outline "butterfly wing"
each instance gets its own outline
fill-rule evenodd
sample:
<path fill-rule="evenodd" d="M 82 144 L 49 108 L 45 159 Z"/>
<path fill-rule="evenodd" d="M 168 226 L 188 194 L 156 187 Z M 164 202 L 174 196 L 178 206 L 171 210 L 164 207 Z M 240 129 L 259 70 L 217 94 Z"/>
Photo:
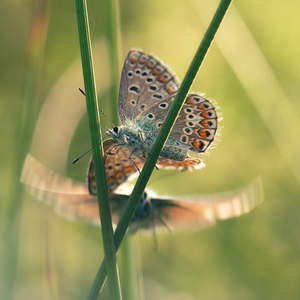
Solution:
<path fill-rule="evenodd" d="M 213 141 L 218 127 L 218 118 L 214 107 L 209 100 L 205 98 L 201 95 L 196 93 L 192 93 L 187 95 L 183 106 L 175 123 L 161 155 L 170 158 L 175 158 L 176 153 L 182 151 L 182 157 L 186 157 L 187 150 L 198 153 L 205 152 Z M 140 128 L 145 128 L 145 135 L 147 135 L 147 130 L 154 137 L 156 137 L 165 119 L 167 113 L 176 95 L 176 93 L 158 101 L 152 105 L 151 109 L 145 111 L 139 115 L 136 121 Z"/>
<path fill-rule="evenodd" d="M 103 142 L 103 147 L 106 158 L 105 162 L 107 185 L 108 183 L 108 192 L 115 192 L 119 189 L 121 189 L 128 184 L 133 177 L 137 176 L 138 172 L 137 168 L 133 164 L 128 158 L 131 152 L 128 148 L 121 146 L 116 146 L 118 143 L 118 141 L 113 139 L 109 139 Z M 97 196 L 97 191 L 96 186 L 94 166 L 93 159 L 91 159 L 89 164 L 88 173 L 88 189 L 91 195 Z M 145 158 L 135 156 L 131 159 L 135 161 L 137 167 L 140 169 L 144 166 Z"/>
<path fill-rule="evenodd" d="M 89 194 L 86 185 L 66 177 L 60 175 L 55 172 L 50 170 L 37 161 L 34 157 L 28 154 L 25 161 L 21 177 L 21 182 L 25 184 L 28 191 L 39 200 L 55 207 L 56 213 L 73 220 L 77 218 L 80 218 L 99 225 L 99 211 L 97 199 Z"/>
<path fill-rule="evenodd" d="M 100 225 L 99 212 L 97 197 L 91 196 L 86 186 L 86 185 L 69 178 L 65 177 L 54 172 L 45 167 L 32 156 L 28 154 L 24 164 L 21 178 L 21 182 L 25 184 L 28 191 L 39 200 L 53 206 L 58 214 L 68 219 L 72 220 L 81 219 L 98 226 Z M 128 200 L 129 196 L 126 195 L 110 193 L 109 196 L 113 224 L 117 224 Z"/>
<path fill-rule="evenodd" d="M 262 186 L 261 181 L 258 179 L 241 189 L 222 193 L 203 195 L 197 195 L 185 197 L 168 197 L 152 198 L 151 201 L 153 208 L 156 222 L 152 223 L 155 227 L 166 228 L 166 226 L 172 230 L 196 229 L 215 224 L 217 220 L 223 220 L 239 216 L 252 210 L 254 207 L 263 202 Z"/>
<path fill-rule="evenodd" d="M 159 59 L 153 55 L 144 53 L 143 51 L 136 49 L 132 49 L 126 56 L 121 76 L 118 101 L 118 112 L 121 123 L 125 124 L 129 121 L 134 121 L 143 111 L 151 109 L 152 105 L 158 101 L 177 91 L 180 84 L 180 82 L 175 73 L 165 64 Z"/>
<path fill-rule="evenodd" d="M 211 102 L 200 94 L 196 93 L 192 93 L 187 95 L 183 106 L 172 130 L 170 134 L 170 140 L 180 141 L 181 145 L 180 146 L 190 151 L 198 153 L 205 152 L 213 141 L 218 127 L 218 117 L 215 108 Z"/>

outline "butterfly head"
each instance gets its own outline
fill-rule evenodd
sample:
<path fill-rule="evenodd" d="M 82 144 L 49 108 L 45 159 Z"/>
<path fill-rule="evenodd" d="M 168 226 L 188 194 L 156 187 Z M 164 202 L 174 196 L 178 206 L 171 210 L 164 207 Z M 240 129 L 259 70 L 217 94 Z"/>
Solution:
<path fill-rule="evenodd" d="M 106 134 L 111 137 L 115 139 L 120 139 L 120 138 L 122 135 L 122 128 L 121 130 L 120 126 L 116 126 L 112 129 L 107 128 L 106 130 Z"/>

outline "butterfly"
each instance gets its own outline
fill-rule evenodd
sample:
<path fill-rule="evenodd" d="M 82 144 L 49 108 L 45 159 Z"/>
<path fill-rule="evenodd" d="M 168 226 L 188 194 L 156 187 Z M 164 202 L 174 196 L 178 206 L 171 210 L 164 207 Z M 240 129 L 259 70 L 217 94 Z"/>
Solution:
<path fill-rule="evenodd" d="M 106 130 L 107 135 L 119 141 L 118 145 L 128 147 L 131 151 L 128 156 L 130 160 L 132 155 L 142 152 L 142 156 L 149 154 L 155 140 L 164 121 L 168 111 L 177 93 L 180 83 L 175 73 L 165 64 L 159 59 L 152 55 L 143 52 L 137 49 L 133 49 L 127 54 L 122 71 L 119 90 L 118 103 L 118 113 L 120 121 L 123 125 Z M 171 159 L 171 163 L 175 161 L 179 161 L 194 167 L 201 164 L 201 160 L 192 157 L 186 152 L 202 153 L 206 151 L 213 141 L 218 127 L 218 117 L 215 108 L 209 100 L 204 98 L 202 94 L 194 93 L 189 93 L 186 98 L 184 104 L 162 151 L 160 157 Z"/>
<path fill-rule="evenodd" d="M 129 231 L 133 233 L 141 229 L 167 229 L 171 231 L 187 229 L 196 229 L 215 224 L 217 220 L 222 220 L 239 216 L 249 211 L 262 202 L 262 187 L 258 179 L 246 186 L 237 190 L 221 193 L 203 195 L 183 196 L 161 196 L 147 188 L 143 193 L 129 227 Z M 45 203 L 53 205 L 59 214 L 73 220 L 79 218 L 100 226 L 99 212 L 94 175 L 94 167 L 91 159 L 88 171 L 88 185 L 65 177 L 50 170 L 37 161 L 32 155 L 28 154 L 24 164 L 21 179 L 26 186 L 30 193 Z M 106 167 L 106 173 L 108 181 L 109 198 L 113 224 L 117 224 L 128 201 L 130 195 L 120 192 L 129 188 L 131 178 L 139 173 L 128 159 L 128 149 L 124 148 L 124 152 L 120 151 L 115 155 L 108 156 Z M 143 160 L 137 162 L 138 166 L 142 167 Z M 109 149 L 110 144 L 104 146 Z"/>

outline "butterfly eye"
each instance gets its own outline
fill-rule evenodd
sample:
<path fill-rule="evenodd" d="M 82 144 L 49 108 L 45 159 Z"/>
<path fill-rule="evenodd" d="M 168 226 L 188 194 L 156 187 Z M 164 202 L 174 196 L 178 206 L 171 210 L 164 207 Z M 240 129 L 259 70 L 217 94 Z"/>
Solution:
<path fill-rule="evenodd" d="M 114 127 L 113 130 L 115 133 L 118 133 L 118 127 Z"/>

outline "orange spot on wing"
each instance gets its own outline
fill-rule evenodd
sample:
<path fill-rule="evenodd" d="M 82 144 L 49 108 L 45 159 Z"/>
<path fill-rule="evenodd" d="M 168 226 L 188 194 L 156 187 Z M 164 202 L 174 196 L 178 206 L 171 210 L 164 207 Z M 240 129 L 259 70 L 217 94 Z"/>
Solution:
<path fill-rule="evenodd" d="M 201 123 L 204 127 L 209 127 L 208 121 L 206 120 L 202 120 Z"/>
<path fill-rule="evenodd" d="M 171 87 L 167 85 L 166 84 L 165 89 L 169 92 L 167 93 L 172 93 L 176 91 L 173 89 L 171 88 L 173 87 Z"/>
<path fill-rule="evenodd" d="M 154 69 L 152 73 L 155 75 L 159 75 L 163 72 L 156 69 Z"/>
<path fill-rule="evenodd" d="M 198 107 L 198 109 L 203 110 L 205 110 L 206 109 L 203 104 L 199 104 Z"/>
<path fill-rule="evenodd" d="M 131 172 L 133 169 L 133 167 L 125 167 L 124 170 L 125 173 Z"/>
<path fill-rule="evenodd" d="M 115 176 L 117 177 L 115 178 L 119 178 L 123 176 L 123 172 L 119 171 L 118 171 Z"/>
<path fill-rule="evenodd" d="M 186 99 L 186 103 L 191 104 L 195 104 L 195 100 L 191 97 L 189 97 Z"/>
<path fill-rule="evenodd" d="M 168 81 L 168 78 L 165 78 L 165 77 L 161 75 L 158 79 L 160 82 L 164 82 L 164 83 Z"/>
<path fill-rule="evenodd" d="M 148 62 L 147 65 L 148 68 L 153 68 L 154 66 L 155 65 L 150 62 Z"/>
<path fill-rule="evenodd" d="M 197 149 L 202 150 L 204 146 L 203 142 L 199 141 L 201 140 L 196 140 L 196 141 L 192 143 L 193 144 L 191 145 Z"/>
<path fill-rule="evenodd" d="M 135 56 L 134 56 L 130 58 L 130 62 L 132 63 L 136 63 L 137 59 Z"/>
<path fill-rule="evenodd" d="M 211 116 L 211 112 L 206 111 L 201 114 L 201 115 L 206 118 L 210 118 Z"/>
<path fill-rule="evenodd" d="M 201 137 L 206 138 L 207 137 L 206 130 L 202 129 L 200 129 L 199 128 L 198 133 Z"/>
<path fill-rule="evenodd" d="M 146 63 L 147 60 L 145 58 L 141 57 L 139 61 L 139 63 L 143 64 Z"/>

